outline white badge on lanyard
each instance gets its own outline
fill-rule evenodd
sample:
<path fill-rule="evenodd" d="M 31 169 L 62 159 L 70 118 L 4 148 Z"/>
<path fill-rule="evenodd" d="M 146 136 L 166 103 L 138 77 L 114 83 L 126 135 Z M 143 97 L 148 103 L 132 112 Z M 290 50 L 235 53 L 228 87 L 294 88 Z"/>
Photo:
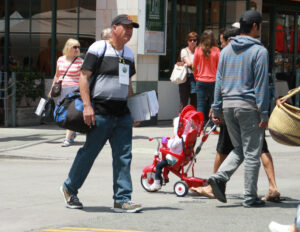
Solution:
<path fill-rule="evenodd" d="M 129 85 L 129 65 L 127 64 L 119 63 L 119 82 L 120 84 Z"/>

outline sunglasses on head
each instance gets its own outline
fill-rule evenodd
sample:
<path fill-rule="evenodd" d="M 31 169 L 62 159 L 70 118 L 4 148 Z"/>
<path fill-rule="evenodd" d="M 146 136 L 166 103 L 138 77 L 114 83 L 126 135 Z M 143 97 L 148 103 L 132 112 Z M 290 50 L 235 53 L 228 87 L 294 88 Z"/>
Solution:
<path fill-rule="evenodd" d="M 190 39 L 187 41 L 192 42 L 197 42 L 197 39 Z"/>
<path fill-rule="evenodd" d="M 74 49 L 80 49 L 80 46 L 73 46 Z"/>

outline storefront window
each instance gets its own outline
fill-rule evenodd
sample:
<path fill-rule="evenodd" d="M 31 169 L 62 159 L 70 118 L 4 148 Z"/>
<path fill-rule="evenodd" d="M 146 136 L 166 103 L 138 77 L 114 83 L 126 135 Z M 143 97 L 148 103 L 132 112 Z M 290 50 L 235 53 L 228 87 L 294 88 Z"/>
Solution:
<path fill-rule="evenodd" d="M 168 13 L 167 36 L 167 52 L 166 56 L 160 56 L 159 78 L 162 80 L 168 80 L 174 65 L 178 57 L 180 50 L 187 45 L 185 39 L 187 34 L 192 31 L 197 32 L 200 36 L 202 31 L 206 29 L 212 29 L 217 39 L 218 38 L 220 29 L 237 21 L 242 13 L 246 8 L 248 0 L 176 0 L 178 1 L 170 0 L 168 2 Z"/>
<path fill-rule="evenodd" d="M 74 38 L 80 40 L 83 54 L 90 44 L 95 41 L 95 30 L 96 32 L 95 17 L 96 1 L 92 0 L 81 0 L 57 1 L 57 5 L 56 19 L 52 18 L 52 13 L 53 1 L 27 0 L 20 1 L 14 0 L 9 0 L 10 22 L 10 32 L 9 36 L 10 44 L 9 48 L 10 56 L 14 57 L 18 67 L 30 68 L 32 71 L 45 73 L 45 77 L 51 77 L 51 50 L 55 51 L 58 58 L 65 43 L 68 38 Z M 55 48 L 51 48 L 52 28 L 52 24 L 56 21 L 56 39 L 57 43 Z M 0 25 L 0 39 L 4 42 L 4 18 Z M 5 13 L 4 0 L 0 0 L 0 16 L 4 17 Z"/>

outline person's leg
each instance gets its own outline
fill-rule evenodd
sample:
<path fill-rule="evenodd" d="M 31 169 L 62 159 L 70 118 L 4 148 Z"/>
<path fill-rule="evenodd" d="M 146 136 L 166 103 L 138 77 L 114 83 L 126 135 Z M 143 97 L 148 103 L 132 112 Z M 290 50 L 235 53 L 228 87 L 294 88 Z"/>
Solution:
<path fill-rule="evenodd" d="M 109 140 L 112 149 L 113 165 L 113 187 L 114 193 L 113 198 L 116 203 L 123 203 L 127 202 L 131 200 L 132 188 L 132 183 L 130 170 L 132 157 L 132 123 L 131 114 L 126 115 L 121 117 L 114 117 L 114 126 L 113 131 Z"/>
<path fill-rule="evenodd" d="M 158 162 L 156 166 L 156 169 L 154 183 L 148 188 L 152 191 L 155 191 L 161 189 L 162 170 L 162 169 L 168 165 L 168 161 L 167 160 L 163 160 L 159 162 Z"/>
<path fill-rule="evenodd" d="M 168 165 L 168 164 L 167 160 L 162 160 L 161 162 L 157 163 L 156 168 L 155 176 L 155 180 L 161 180 L 162 169 L 166 166 Z"/>
<path fill-rule="evenodd" d="M 187 80 L 185 83 L 179 84 L 179 95 L 180 99 L 179 112 L 180 113 L 184 107 L 188 105 L 188 102 L 190 93 L 189 84 Z"/>
<path fill-rule="evenodd" d="M 86 135 L 86 141 L 83 147 L 79 149 L 76 156 L 69 173 L 67 178 L 64 183 L 64 187 L 67 189 L 68 193 L 72 194 L 77 195 L 79 189 L 84 182 L 95 160 L 102 148 L 106 142 L 111 132 L 112 128 L 112 124 L 111 119 L 107 116 L 100 115 L 96 115 L 96 124 L 94 129 Z"/>
<path fill-rule="evenodd" d="M 72 142 L 73 144 L 74 140 L 72 140 L 72 137 L 73 131 L 67 129 L 66 131 L 66 135 L 64 140 L 61 145 L 63 147 L 67 147 L 71 145 Z"/>
<path fill-rule="evenodd" d="M 265 170 L 266 174 L 268 178 L 269 186 L 268 194 L 265 195 L 262 199 L 263 200 L 280 202 L 280 193 L 276 184 L 275 174 L 272 156 L 271 155 L 268 149 L 268 147 L 265 139 L 264 137 L 264 141 L 261 155 L 260 157 Z"/>
<path fill-rule="evenodd" d="M 233 146 L 230 139 L 225 122 L 220 125 L 220 132 L 217 145 L 217 152 L 214 163 L 213 172 L 214 173 L 216 173 L 221 165 L 227 157 L 229 153 L 233 150 Z M 191 191 L 205 197 L 214 198 L 214 193 L 213 195 L 212 189 L 210 185 L 203 187 L 191 188 Z"/>
<path fill-rule="evenodd" d="M 244 165 L 244 202 L 244 206 L 253 204 L 258 200 L 257 195 L 257 184 L 260 165 L 260 156 L 263 143 L 264 134 L 264 130 L 259 128 L 260 117 L 257 110 L 238 108 L 236 112 L 236 117 L 239 122 L 241 130 L 241 136 L 243 147 L 243 151 L 245 160 Z M 228 126 L 229 133 L 231 138 L 232 138 L 230 129 Z"/>
<path fill-rule="evenodd" d="M 196 110 L 197 108 L 197 94 L 195 93 L 191 93 L 190 96 L 190 105 L 194 106 Z"/>
<path fill-rule="evenodd" d="M 221 165 L 228 155 L 233 149 L 234 148 L 231 142 L 230 136 L 229 136 L 226 124 L 225 123 L 220 124 L 220 131 L 217 146 L 217 152 L 214 164 L 213 173 L 216 173 Z"/>
<path fill-rule="evenodd" d="M 190 74 L 190 104 L 195 107 L 196 110 L 197 108 L 197 99 L 196 88 L 196 84 L 193 74 Z"/>
<path fill-rule="evenodd" d="M 214 163 L 213 172 L 214 173 L 216 173 L 221 165 L 227 157 L 229 155 L 218 153 L 220 152 L 217 152 Z"/>
<path fill-rule="evenodd" d="M 238 121 L 236 117 L 236 108 L 225 108 L 224 110 L 223 108 L 224 117 L 227 127 L 234 149 L 232 150 L 224 161 L 219 168 L 217 172 L 211 176 L 224 182 L 227 182 L 230 178 L 231 176 L 244 160 L 242 143 L 241 134 L 241 130 Z"/>
<path fill-rule="evenodd" d="M 210 109 L 214 99 L 214 98 L 215 82 L 212 82 L 208 83 L 208 109 Z M 210 124 L 211 128 L 212 126 L 213 128 L 214 124 L 212 121 Z M 214 130 L 215 131 L 217 131 L 212 133 L 216 134 L 217 132 L 218 131 Z"/>
<path fill-rule="evenodd" d="M 196 84 L 197 101 L 197 111 L 199 112 L 203 112 L 201 113 L 205 114 L 205 109 L 206 103 L 205 99 L 206 91 L 206 87 L 207 89 L 205 82 L 201 82 L 197 81 Z"/>

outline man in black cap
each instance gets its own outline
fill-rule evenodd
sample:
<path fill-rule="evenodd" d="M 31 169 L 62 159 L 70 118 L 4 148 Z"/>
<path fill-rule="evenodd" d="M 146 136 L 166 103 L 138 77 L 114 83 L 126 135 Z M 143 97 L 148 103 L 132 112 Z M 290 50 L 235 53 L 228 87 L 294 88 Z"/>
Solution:
<path fill-rule="evenodd" d="M 83 207 L 77 196 L 78 190 L 84 182 L 96 158 L 108 139 L 112 149 L 113 165 L 113 195 L 114 203 L 113 210 L 116 212 L 123 212 L 134 213 L 142 210 L 141 205 L 131 202 L 132 186 L 130 170 L 132 156 L 132 119 L 127 104 L 127 98 L 133 94 L 131 82 L 131 78 L 135 73 L 134 52 L 129 48 L 125 44 L 131 39 L 133 28 L 139 28 L 138 24 L 132 21 L 128 15 L 123 14 L 115 17 L 112 21 L 112 37 L 109 41 L 103 40 L 97 41 L 90 46 L 85 57 L 82 69 L 79 83 L 81 96 L 84 106 L 83 114 L 85 123 L 94 128 L 86 135 L 86 141 L 83 147 L 79 149 L 68 176 L 61 189 L 67 208 L 81 208 Z M 96 79 L 94 87 L 90 93 L 89 84 L 89 80 L 92 75 Z M 99 65 L 100 57 L 104 57 Z"/>
<path fill-rule="evenodd" d="M 260 27 L 262 20 L 261 13 L 251 10 L 243 13 L 240 19 L 240 36 L 232 37 L 229 45 L 224 48 L 220 55 L 216 82 L 214 102 L 212 106 L 214 123 L 219 124 L 224 118 L 226 123 L 231 140 L 234 148 L 222 164 L 216 173 L 209 178 L 208 182 L 215 197 L 222 202 L 227 202 L 225 193 L 226 183 L 244 160 L 244 198 L 243 207 L 257 207 L 264 206 L 265 202 L 259 199 L 257 195 L 257 183 L 260 164 L 260 156 L 263 144 L 264 132 L 268 122 L 268 108 L 269 104 L 268 91 L 268 53 L 259 40 L 255 39 L 260 36 Z"/>

